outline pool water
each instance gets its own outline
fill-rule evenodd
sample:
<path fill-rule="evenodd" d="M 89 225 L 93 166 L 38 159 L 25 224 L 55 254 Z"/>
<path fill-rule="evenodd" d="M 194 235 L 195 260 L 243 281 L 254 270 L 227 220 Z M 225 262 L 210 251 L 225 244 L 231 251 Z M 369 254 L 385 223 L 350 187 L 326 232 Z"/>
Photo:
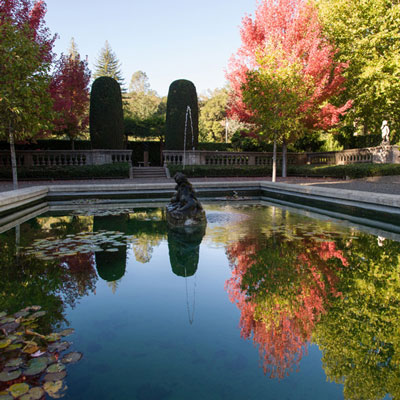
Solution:
<path fill-rule="evenodd" d="M 30 305 L 40 305 L 48 312 L 42 330 L 74 327 L 72 350 L 83 353 L 82 361 L 67 367 L 65 399 L 135 399 L 139 400 L 236 399 L 364 399 L 399 398 L 400 390 L 400 243 L 395 235 L 270 204 L 205 205 L 208 223 L 205 231 L 175 232 L 168 229 L 163 208 L 145 208 L 137 206 L 106 210 L 82 208 L 68 213 L 59 211 L 37 217 L 0 236 L 0 309 L 12 313 Z"/>

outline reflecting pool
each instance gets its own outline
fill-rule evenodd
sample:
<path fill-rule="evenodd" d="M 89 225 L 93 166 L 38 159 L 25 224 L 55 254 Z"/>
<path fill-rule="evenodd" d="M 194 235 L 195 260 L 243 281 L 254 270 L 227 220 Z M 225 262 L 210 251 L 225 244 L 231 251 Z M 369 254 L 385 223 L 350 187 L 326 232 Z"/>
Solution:
<path fill-rule="evenodd" d="M 10 314 L 29 306 L 40 305 L 47 313 L 36 328 L 40 335 L 73 327 L 75 332 L 68 339 L 72 344 L 68 351 L 81 352 L 83 356 L 79 363 L 66 365 L 64 399 L 135 399 L 139 400 L 236 399 L 369 399 L 400 398 L 400 243 L 397 235 L 271 204 L 253 204 L 227 203 L 223 205 L 206 204 L 207 230 L 188 235 L 168 230 L 164 208 L 149 208 L 139 205 L 101 209 L 82 207 L 69 212 L 57 211 L 36 217 L 9 231 L 0 235 L 0 310 Z M 0 370 L 5 366 L 0 350 Z"/>

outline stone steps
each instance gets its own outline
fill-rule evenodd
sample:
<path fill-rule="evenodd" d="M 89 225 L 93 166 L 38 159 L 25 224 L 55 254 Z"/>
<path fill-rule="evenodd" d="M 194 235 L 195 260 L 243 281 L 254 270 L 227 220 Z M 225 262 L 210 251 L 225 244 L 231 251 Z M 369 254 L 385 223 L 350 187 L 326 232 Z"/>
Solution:
<path fill-rule="evenodd" d="M 149 179 L 158 178 L 167 178 L 166 172 L 164 167 L 132 167 L 130 173 L 130 177 L 134 179 L 139 178 L 145 178 Z"/>

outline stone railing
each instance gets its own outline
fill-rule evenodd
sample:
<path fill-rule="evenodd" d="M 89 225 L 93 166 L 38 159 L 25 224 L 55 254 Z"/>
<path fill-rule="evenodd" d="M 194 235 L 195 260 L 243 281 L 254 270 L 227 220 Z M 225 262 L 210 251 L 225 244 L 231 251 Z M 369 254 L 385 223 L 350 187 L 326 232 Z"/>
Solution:
<path fill-rule="evenodd" d="M 254 152 L 242 152 L 200 151 L 177 151 L 167 150 L 163 152 L 163 157 L 164 165 L 206 165 L 215 166 L 219 165 L 224 166 L 241 166 L 248 165 L 259 166 L 272 165 L 272 153 Z M 288 164 L 305 164 L 307 161 L 307 155 L 304 153 L 288 153 Z M 281 153 L 278 153 L 277 158 L 277 163 L 281 164 L 282 157 Z"/>
<path fill-rule="evenodd" d="M 287 153 L 288 165 L 302 165 L 306 164 L 317 165 L 341 165 L 359 163 L 400 163 L 400 153 L 398 147 L 389 145 L 370 148 L 354 149 L 335 152 L 305 153 Z M 243 166 L 247 165 L 258 166 L 265 166 L 272 165 L 272 153 L 268 152 L 241 152 L 199 151 L 177 151 L 167 150 L 163 152 L 163 159 L 164 165 L 180 165 Z M 277 162 L 278 166 L 282 163 L 282 153 L 277 153 Z"/>
<path fill-rule="evenodd" d="M 400 154 L 398 146 L 384 145 L 369 148 L 353 149 L 334 152 L 307 153 L 307 164 L 316 165 L 341 165 L 361 163 L 400 163 Z"/>
<path fill-rule="evenodd" d="M 96 165 L 131 162 L 132 151 L 128 150 L 71 150 L 41 150 L 27 151 L 17 151 L 16 155 L 18 167 L 67 166 L 92 165 Z M 4 166 L 8 168 L 11 164 L 11 160 L 10 151 L 0 151 L 0 167 Z"/>

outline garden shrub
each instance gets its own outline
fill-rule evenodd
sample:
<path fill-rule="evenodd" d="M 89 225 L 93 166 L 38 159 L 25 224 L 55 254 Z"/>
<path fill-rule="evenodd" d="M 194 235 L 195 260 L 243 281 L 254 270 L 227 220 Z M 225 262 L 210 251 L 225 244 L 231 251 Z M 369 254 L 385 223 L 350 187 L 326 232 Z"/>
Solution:
<path fill-rule="evenodd" d="M 92 86 L 90 101 L 90 135 L 93 149 L 123 149 L 124 145 L 124 123 L 123 116 L 122 99 L 120 86 L 116 80 L 110 77 L 100 77 L 95 80 Z"/>
<path fill-rule="evenodd" d="M 192 134 L 190 124 L 190 119 L 188 118 L 186 149 L 191 150 L 194 146 L 197 150 L 198 144 L 198 137 L 199 133 L 198 124 L 199 115 L 198 106 L 198 101 L 196 89 L 193 83 L 187 80 L 180 79 L 172 82 L 169 88 L 167 103 L 166 122 L 166 141 L 165 146 L 166 150 L 184 150 L 184 138 L 186 114 L 187 106 L 190 106 L 193 124 L 193 144 L 192 141 Z"/>

